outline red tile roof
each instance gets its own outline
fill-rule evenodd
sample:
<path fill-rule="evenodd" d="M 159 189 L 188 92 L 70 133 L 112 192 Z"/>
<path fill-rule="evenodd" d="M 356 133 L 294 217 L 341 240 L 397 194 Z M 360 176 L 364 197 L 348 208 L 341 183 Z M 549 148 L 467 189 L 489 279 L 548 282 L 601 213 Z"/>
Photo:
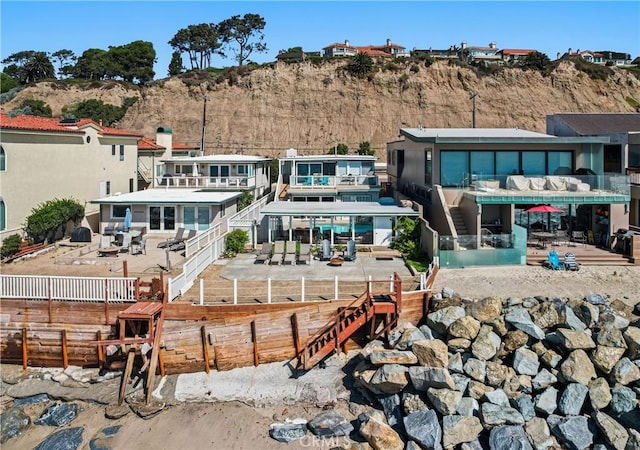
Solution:
<path fill-rule="evenodd" d="M 18 129 L 38 131 L 44 131 L 68 133 L 80 134 L 84 133 L 83 128 L 90 126 L 95 127 L 101 135 L 141 137 L 143 134 L 102 126 L 91 119 L 80 119 L 76 122 L 61 123 L 62 119 L 56 118 L 47 118 L 29 115 L 19 115 L 15 117 L 11 117 L 4 113 L 0 113 L 0 128 L 11 129 Z"/>
<path fill-rule="evenodd" d="M 511 54 L 526 55 L 530 53 L 536 52 L 538 50 L 528 49 L 503 49 L 499 51 L 499 53 L 506 54 Z"/>
<path fill-rule="evenodd" d="M 154 141 L 149 138 L 145 137 L 141 138 L 143 139 L 138 140 L 138 149 L 141 150 L 160 150 L 164 149 L 164 147 L 156 144 Z"/>
<path fill-rule="evenodd" d="M 172 145 L 172 149 L 179 150 L 191 150 L 198 149 L 201 147 L 198 145 L 196 146 L 183 144 L 177 143 L 173 143 Z"/>

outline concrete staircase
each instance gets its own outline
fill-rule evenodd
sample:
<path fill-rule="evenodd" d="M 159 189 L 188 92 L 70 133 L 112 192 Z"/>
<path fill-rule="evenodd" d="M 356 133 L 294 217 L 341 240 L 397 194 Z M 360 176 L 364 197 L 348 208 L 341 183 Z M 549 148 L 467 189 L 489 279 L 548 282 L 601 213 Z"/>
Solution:
<path fill-rule="evenodd" d="M 458 236 L 468 235 L 469 233 L 467 228 L 464 222 L 463 216 L 458 206 L 449 206 L 449 210 Z"/>

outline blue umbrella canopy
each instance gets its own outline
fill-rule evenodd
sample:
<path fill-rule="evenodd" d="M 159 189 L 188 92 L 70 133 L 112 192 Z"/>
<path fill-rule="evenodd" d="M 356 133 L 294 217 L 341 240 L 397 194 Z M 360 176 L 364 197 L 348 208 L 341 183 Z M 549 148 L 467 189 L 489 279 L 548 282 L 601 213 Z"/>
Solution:
<path fill-rule="evenodd" d="M 132 215 L 130 209 L 131 208 L 127 208 L 125 212 L 124 225 L 125 230 L 129 230 L 131 228 L 132 222 Z"/>

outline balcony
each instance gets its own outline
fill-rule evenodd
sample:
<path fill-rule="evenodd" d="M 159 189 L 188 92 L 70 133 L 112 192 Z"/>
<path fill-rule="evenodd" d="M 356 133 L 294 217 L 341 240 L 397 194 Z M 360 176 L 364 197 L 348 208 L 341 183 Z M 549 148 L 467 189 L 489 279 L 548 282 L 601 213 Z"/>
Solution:
<path fill-rule="evenodd" d="M 630 184 L 635 185 L 640 185 L 640 168 L 627 168 L 626 171 L 627 175 L 628 175 L 630 180 Z"/>
<path fill-rule="evenodd" d="M 291 188 L 314 189 L 336 189 L 341 187 L 350 188 L 368 189 L 375 187 L 379 187 L 378 177 L 374 175 L 346 175 L 334 176 L 312 175 L 305 175 L 301 176 L 291 176 L 290 181 Z"/>
<path fill-rule="evenodd" d="M 160 187 L 175 188 L 193 188 L 224 189 L 242 189 L 251 188 L 256 186 L 256 177 L 231 176 L 223 177 L 197 176 L 174 176 L 166 174 L 160 177 L 156 177 L 156 186 Z"/>
<path fill-rule="evenodd" d="M 477 175 L 472 175 L 459 186 L 469 196 L 474 196 L 477 204 L 532 203 L 624 203 L 630 201 L 630 175 L 558 175 L 548 176 L 498 175 Z"/>

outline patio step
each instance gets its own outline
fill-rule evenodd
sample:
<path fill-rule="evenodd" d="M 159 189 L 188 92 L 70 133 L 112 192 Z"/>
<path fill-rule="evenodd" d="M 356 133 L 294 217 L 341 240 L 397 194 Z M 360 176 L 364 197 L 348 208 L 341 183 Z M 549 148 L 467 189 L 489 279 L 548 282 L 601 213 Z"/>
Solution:
<path fill-rule="evenodd" d="M 449 206 L 449 210 L 458 236 L 468 235 L 469 233 L 465 224 L 462 214 L 457 206 Z"/>
<path fill-rule="evenodd" d="M 576 257 L 576 261 L 583 266 L 615 266 L 634 265 L 629 258 L 621 254 L 613 253 L 600 252 L 596 254 L 583 253 L 575 251 L 574 253 Z M 543 265 L 548 261 L 547 254 L 545 254 L 527 255 L 527 265 Z M 563 253 L 558 252 L 562 261 Z"/>

